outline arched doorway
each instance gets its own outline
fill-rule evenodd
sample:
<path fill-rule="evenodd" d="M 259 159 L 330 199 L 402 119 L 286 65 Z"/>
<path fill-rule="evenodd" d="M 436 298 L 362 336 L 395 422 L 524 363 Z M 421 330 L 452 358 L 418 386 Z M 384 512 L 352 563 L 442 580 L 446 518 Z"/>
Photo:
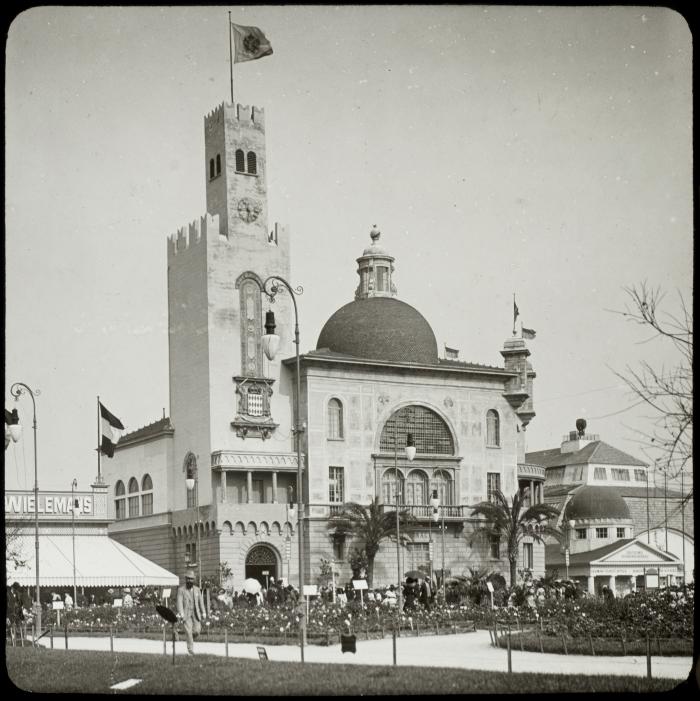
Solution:
<path fill-rule="evenodd" d="M 245 568 L 245 578 L 256 578 L 264 586 L 268 588 L 269 582 L 277 580 L 277 559 L 273 550 L 268 546 L 259 544 L 251 548 L 246 557 Z"/>

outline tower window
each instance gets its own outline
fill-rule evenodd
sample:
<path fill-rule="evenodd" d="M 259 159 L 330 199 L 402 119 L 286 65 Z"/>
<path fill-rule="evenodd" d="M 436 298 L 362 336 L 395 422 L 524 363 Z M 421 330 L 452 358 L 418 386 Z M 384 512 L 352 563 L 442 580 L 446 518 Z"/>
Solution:
<path fill-rule="evenodd" d="M 235 164 L 237 172 L 245 172 L 245 156 L 243 150 L 237 149 L 235 153 Z"/>
<path fill-rule="evenodd" d="M 342 404 L 339 400 L 334 398 L 329 401 L 328 406 L 328 439 L 343 439 L 343 409 Z"/>
<path fill-rule="evenodd" d="M 216 175 L 219 175 L 221 172 L 221 158 L 220 154 L 217 154 L 216 159 Z"/>
<path fill-rule="evenodd" d="M 120 479 L 115 486 L 115 514 L 118 521 L 126 518 L 126 510 L 125 487 L 123 482 Z"/>
<path fill-rule="evenodd" d="M 147 474 L 143 477 L 142 482 L 141 507 L 142 515 L 151 515 L 153 512 L 153 484 L 150 475 Z"/>
<path fill-rule="evenodd" d="M 214 159 L 210 159 L 209 164 L 209 176 L 212 180 L 215 176 L 215 166 Z"/>
<path fill-rule="evenodd" d="M 342 503 L 344 500 L 344 468 L 341 466 L 329 466 L 329 501 L 332 503 Z"/>
<path fill-rule="evenodd" d="M 576 538 L 580 540 L 585 540 L 587 536 L 587 529 L 585 528 L 577 528 L 576 531 Z"/>
<path fill-rule="evenodd" d="M 129 496 L 128 501 L 129 513 L 129 517 L 139 517 L 139 495 L 138 497 L 139 488 L 138 481 L 132 477 L 129 482 L 128 487 Z"/>
<path fill-rule="evenodd" d="M 257 174 L 257 158 L 255 152 L 249 151 L 247 155 L 247 172 L 250 174 Z"/>
<path fill-rule="evenodd" d="M 487 445 L 495 447 L 500 446 L 500 422 L 498 414 L 495 410 L 489 410 L 486 417 L 487 423 Z"/>
<path fill-rule="evenodd" d="M 487 472 L 487 500 L 491 502 L 495 502 L 495 492 L 500 491 L 500 473 Z"/>

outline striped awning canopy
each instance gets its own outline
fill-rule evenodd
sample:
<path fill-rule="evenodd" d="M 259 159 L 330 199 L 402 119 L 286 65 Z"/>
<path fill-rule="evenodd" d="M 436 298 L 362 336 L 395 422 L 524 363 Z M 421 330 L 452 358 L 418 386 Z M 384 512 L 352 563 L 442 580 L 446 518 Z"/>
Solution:
<path fill-rule="evenodd" d="M 82 587 L 111 586 L 177 586 L 180 578 L 104 534 L 75 534 L 75 584 Z M 40 586 L 73 586 L 73 540 L 71 535 L 39 534 Z M 13 549 L 26 564 L 16 568 L 11 562 L 7 562 L 6 580 L 8 585 L 15 581 L 24 586 L 35 585 L 35 546 L 34 535 L 23 535 L 13 541 Z"/>

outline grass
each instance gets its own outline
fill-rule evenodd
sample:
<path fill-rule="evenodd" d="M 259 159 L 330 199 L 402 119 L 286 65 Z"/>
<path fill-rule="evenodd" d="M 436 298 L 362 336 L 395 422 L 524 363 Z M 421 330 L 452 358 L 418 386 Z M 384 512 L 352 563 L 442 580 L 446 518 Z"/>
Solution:
<path fill-rule="evenodd" d="M 252 696 L 256 695 L 301 696 L 332 695 L 402 695 L 481 693 L 613 692 L 655 692 L 668 690 L 678 686 L 677 680 L 634 677 L 507 673 L 446 668 L 380 666 L 278 662 L 262 663 L 256 660 L 223 658 L 214 656 L 178 657 L 174 667 L 168 658 L 158 655 L 21 648 L 7 648 L 6 661 L 9 678 L 20 689 L 36 693 L 113 693 L 111 685 L 132 678 L 144 680 L 123 693 L 180 695 L 187 694 Z"/>
<path fill-rule="evenodd" d="M 561 637 L 542 635 L 540 639 L 533 632 L 511 633 L 511 650 L 521 650 L 521 636 L 523 650 L 559 654 L 566 654 L 591 655 L 591 642 L 586 638 L 574 638 L 567 636 L 566 641 L 566 653 Z M 646 640 L 625 640 L 624 653 L 621 638 L 593 638 L 592 643 L 596 656 L 646 655 Z M 692 639 L 676 638 L 661 639 L 651 638 L 651 655 L 656 656 L 693 656 L 693 643 Z M 505 635 L 499 631 L 499 646 L 505 650 L 507 644 Z"/>

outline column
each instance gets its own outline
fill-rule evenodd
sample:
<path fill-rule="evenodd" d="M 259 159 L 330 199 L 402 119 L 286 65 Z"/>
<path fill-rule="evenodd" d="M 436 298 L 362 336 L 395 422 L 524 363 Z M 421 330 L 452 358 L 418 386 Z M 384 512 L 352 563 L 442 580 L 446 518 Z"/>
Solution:
<path fill-rule="evenodd" d="M 277 503 L 277 471 L 273 471 L 272 476 L 272 503 Z"/>
<path fill-rule="evenodd" d="M 227 477 L 226 473 L 223 469 L 220 474 L 220 485 L 221 501 L 226 503 L 227 499 Z"/>
<path fill-rule="evenodd" d="M 617 597 L 616 586 L 616 576 L 614 575 L 610 575 L 609 582 L 609 587 L 613 594 Z"/>
<path fill-rule="evenodd" d="M 588 579 L 588 592 L 591 596 L 595 595 L 595 577 L 589 574 Z"/>
<path fill-rule="evenodd" d="M 252 503 L 252 471 L 248 470 L 247 473 L 247 494 L 246 503 Z"/>
<path fill-rule="evenodd" d="M 535 504 L 536 503 L 535 488 L 535 483 L 532 479 L 530 482 L 530 488 L 529 492 L 530 496 L 530 504 L 531 506 Z"/>

